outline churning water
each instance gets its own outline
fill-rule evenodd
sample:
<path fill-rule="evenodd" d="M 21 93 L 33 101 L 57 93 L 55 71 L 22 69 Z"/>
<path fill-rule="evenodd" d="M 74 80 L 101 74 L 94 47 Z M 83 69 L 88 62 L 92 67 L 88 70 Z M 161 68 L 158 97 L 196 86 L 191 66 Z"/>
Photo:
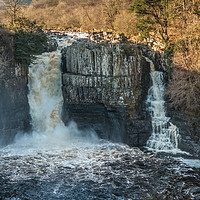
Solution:
<path fill-rule="evenodd" d="M 41 132 L 45 134 L 53 134 L 53 133 L 57 125 L 63 126 L 62 122 L 60 119 L 60 115 L 63 101 L 61 87 L 61 76 L 59 68 L 60 64 L 61 56 L 59 51 L 55 51 L 57 52 L 45 53 L 40 56 L 38 56 L 34 63 L 31 64 L 29 70 L 29 90 L 30 92 L 28 96 L 30 108 L 30 112 L 32 120 L 33 129 L 38 132 Z"/>
<path fill-rule="evenodd" d="M 29 86 L 30 94 L 28 95 L 32 120 L 33 130 L 32 134 L 17 134 L 14 144 L 12 144 L 0 149 L 0 199 L 10 200 L 37 199 L 47 200 L 66 199 L 75 199 L 79 200 L 98 199 L 171 199 L 175 196 L 179 199 L 187 198 L 192 199 L 196 198 L 196 189 L 198 181 L 200 177 L 197 170 L 171 158 L 167 157 L 167 159 L 158 157 L 152 153 L 144 153 L 137 148 L 131 148 L 125 145 L 115 144 L 100 140 L 93 131 L 80 131 L 73 121 L 66 128 L 60 118 L 63 99 L 61 89 L 61 76 L 60 69 L 61 55 L 60 50 L 49 53 L 45 53 L 40 56 L 31 64 L 29 74 Z M 152 111 L 155 122 L 158 118 L 164 118 L 163 114 L 157 116 L 156 111 Z M 67 37 L 59 41 L 59 45 L 70 45 L 64 41 Z M 172 148 L 176 148 L 176 143 L 170 142 L 168 146 Z M 148 100 L 151 102 L 155 95 L 152 91 L 152 97 Z M 166 135 L 171 137 L 170 131 L 166 131 Z M 149 140 L 157 140 L 153 137 Z M 164 126 L 164 121 L 160 128 Z M 156 136 L 158 131 L 154 131 Z M 152 146 L 155 148 L 157 144 Z M 157 129 L 158 125 L 154 127 Z"/>
<path fill-rule="evenodd" d="M 151 73 L 152 86 L 150 88 L 148 92 L 147 104 L 152 120 L 152 133 L 148 141 L 147 140 L 147 145 L 150 149 L 168 151 L 172 151 L 177 152 L 178 150 L 178 143 L 179 131 L 177 127 L 170 122 L 170 117 L 167 117 L 166 114 L 165 104 L 164 97 L 164 89 L 163 72 L 157 71 L 156 71 L 153 63 L 149 58 L 145 57 L 146 61 L 150 63 Z"/>

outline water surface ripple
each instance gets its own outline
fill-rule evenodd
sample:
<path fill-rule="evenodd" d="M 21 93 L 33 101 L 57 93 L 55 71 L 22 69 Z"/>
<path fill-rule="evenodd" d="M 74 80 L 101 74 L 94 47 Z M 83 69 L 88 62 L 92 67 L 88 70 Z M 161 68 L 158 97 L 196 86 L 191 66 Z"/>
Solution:
<path fill-rule="evenodd" d="M 200 172 L 199 168 L 191 167 L 183 163 L 183 162 L 168 155 L 161 156 L 148 152 L 144 153 L 139 148 L 131 148 L 125 145 L 111 143 L 103 141 L 96 142 L 96 144 L 87 142 L 74 141 L 67 145 L 55 146 L 45 146 L 38 148 L 30 145 L 26 152 L 27 146 L 13 145 L 8 146 L 0 150 L 1 159 L 0 168 L 0 198 L 10 200 L 19 199 L 46 199 L 50 200 L 63 199 L 78 199 L 82 200 L 91 199 L 199 199 L 200 195 Z"/>

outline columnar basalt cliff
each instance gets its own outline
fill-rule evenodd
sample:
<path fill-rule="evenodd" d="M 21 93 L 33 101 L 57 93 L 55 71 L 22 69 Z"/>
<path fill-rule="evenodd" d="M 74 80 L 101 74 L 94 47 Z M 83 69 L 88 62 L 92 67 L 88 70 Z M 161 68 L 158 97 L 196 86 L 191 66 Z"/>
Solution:
<path fill-rule="evenodd" d="M 17 132 L 24 131 L 28 130 L 30 127 L 29 123 L 30 121 L 29 108 L 27 96 L 28 92 L 27 83 L 27 74 L 28 68 L 19 67 L 15 64 L 13 55 L 12 46 L 7 45 L 3 37 L 0 37 L 0 42 L 1 46 L 0 51 L 0 145 L 5 145 L 12 141 Z M 10 36 L 9 41 L 10 45 L 12 44 L 12 39 Z"/>
<path fill-rule="evenodd" d="M 145 104 L 146 97 L 150 82 L 149 77 L 149 63 L 147 63 L 143 57 L 142 53 L 137 46 L 131 45 L 126 43 L 122 44 L 97 43 L 82 40 L 74 43 L 62 51 L 63 93 L 64 101 L 62 117 L 65 124 L 71 119 L 77 122 L 77 123 L 80 128 L 93 129 L 103 138 L 109 139 L 113 141 L 124 142 L 136 146 L 144 146 L 150 134 L 151 130 L 150 119 L 146 111 Z"/>

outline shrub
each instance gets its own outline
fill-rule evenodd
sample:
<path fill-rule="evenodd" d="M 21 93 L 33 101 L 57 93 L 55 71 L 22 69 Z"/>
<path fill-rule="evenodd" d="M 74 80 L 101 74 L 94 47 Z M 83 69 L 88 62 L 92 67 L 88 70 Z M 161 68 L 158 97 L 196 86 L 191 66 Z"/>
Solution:
<path fill-rule="evenodd" d="M 168 86 L 167 94 L 168 94 L 171 102 L 171 106 L 175 108 L 186 112 L 192 115 L 200 115 L 200 58 L 200 36 L 199 31 L 195 32 L 197 33 L 193 32 L 193 35 L 188 35 L 183 38 L 178 39 L 175 44 L 174 49 L 173 61 L 175 65 L 175 67 L 172 72 L 172 78 Z"/>
<path fill-rule="evenodd" d="M 167 95 L 168 93 L 171 104 L 170 102 L 171 107 L 174 107 L 175 109 L 183 111 L 187 113 L 187 114 L 200 116 L 200 97 L 199 99 L 200 93 L 200 73 L 193 71 L 184 70 L 183 68 L 175 68 L 173 71 L 173 77 L 169 85 L 168 86 Z"/>
<path fill-rule="evenodd" d="M 11 40 L 10 35 L 11 35 L 8 30 L 5 29 L 0 27 L 0 46 L 3 47 L 11 47 L 12 42 L 9 40 Z"/>
<path fill-rule="evenodd" d="M 122 33 L 126 34 L 125 35 L 130 37 L 132 35 L 137 35 L 138 33 L 136 29 L 136 21 L 135 17 L 133 13 L 129 13 L 129 12 L 125 10 L 126 11 L 122 11 L 119 15 L 116 16 L 114 23 L 114 28 L 117 32 Z"/>

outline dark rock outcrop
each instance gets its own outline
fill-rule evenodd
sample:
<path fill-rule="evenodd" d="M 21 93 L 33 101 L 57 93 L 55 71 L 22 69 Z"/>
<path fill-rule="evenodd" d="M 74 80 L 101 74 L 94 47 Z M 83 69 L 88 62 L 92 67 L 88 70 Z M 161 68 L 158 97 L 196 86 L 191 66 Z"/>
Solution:
<path fill-rule="evenodd" d="M 63 91 L 64 103 L 62 117 L 65 124 L 70 120 L 76 121 L 79 127 L 87 129 L 92 128 L 103 138 L 113 140 L 111 141 L 124 142 L 136 146 L 144 146 L 150 134 L 151 130 L 151 123 L 145 108 L 145 101 L 150 82 L 149 75 L 149 65 L 143 57 L 141 50 L 136 46 L 125 43 L 123 44 L 96 43 L 83 40 L 72 44 L 73 45 L 62 50 Z"/>
<path fill-rule="evenodd" d="M 1 46 L 0 53 L 0 145 L 5 145 L 12 141 L 14 137 L 18 132 L 28 130 L 30 127 L 30 123 L 29 108 L 27 96 L 28 92 L 27 83 L 27 73 L 28 69 L 26 68 L 20 67 L 15 64 L 12 49 L 12 39 L 9 35 L 5 36 L 7 33 L 3 33 L 0 37 L 0 42 Z M 9 40 L 9 46 L 6 42 L 5 37 L 7 37 L 6 39 Z"/>
<path fill-rule="evenodd" d="M 182 112 L 169 108 L 168 110 L 172 121 L 179 129 L 180 135 L 179 148 L 184 151 L 188 152 L 197 157 L 200 158 L 200 117 L 193 117 L 186 114 Z"/>
<path fill-rule="evenodd" d="M 58 45 L 56 39 L 54 39 L 50 37 L 49 37 L 47 42 L 47 46 L 45 47 L 44 52 L 49 52 L 56 51 L 58 47 Z"/>

